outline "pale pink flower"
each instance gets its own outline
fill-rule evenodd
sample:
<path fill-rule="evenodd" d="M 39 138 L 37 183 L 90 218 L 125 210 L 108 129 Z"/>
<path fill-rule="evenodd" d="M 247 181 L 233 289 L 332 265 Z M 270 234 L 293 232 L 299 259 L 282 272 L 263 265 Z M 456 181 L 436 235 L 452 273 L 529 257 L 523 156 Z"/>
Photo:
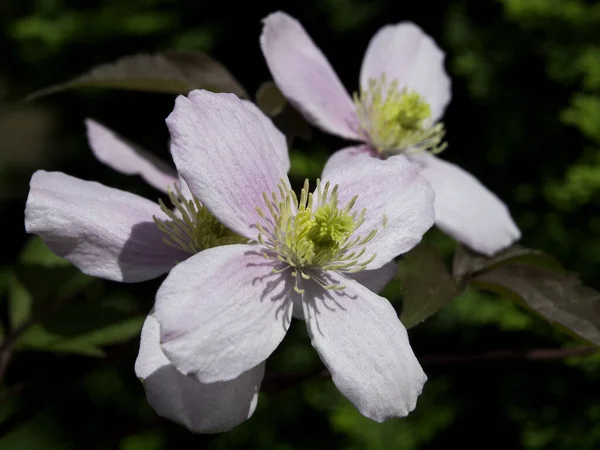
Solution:
<path fill-rule="evenodd" d="M 88 119 L 86 123 L 89 142 L 99 160 L 123 173 L 140 175 L 150 184 L 165 193 L 175 185 L 180 194 L 173 198 L 180 204 L 172 216 L 167 215 L 170 210 L 139 196 L 57 172 L 36 171 L 31 180 L 25 215 L 26 232 L 40 235 L 53 252 L 67 259 L 86 274 L 121 282 L 139 282 L 163 275 L 179 263 L 211 246 L 248 241 L 227 230 L 205 211 L 172 167 L 98 123 Z M 159 339 L 158 323 L 151 313 L 146 320 L 142 330 L 140 349 L 134 370 L 144 385 L 148 401 L 158 414 L 181 424 L 195 432 L 208 433 L 226 431 L 250 417 L 254 411 L 264 371 L 262 366 L 247 371 L 235 379 L 218 383 L 202 383 L 177 371 L 162 352 Z M 259 127 L 272 144 L 273 160 L 285 174 L 289 168 L 289 160 L 285 138 L 265 115 L 249 102 L 242 103 L 255 120 L 254 127 Z M 390 280 L 388 266 L 386 275 L 383 270 L 375 271 L 372 282 L 381 284 Z M 176 234 L 164 233 L 158 226 L 155 219 L 172 227 L 162 228 Z M 190 220 L 188 227 L 180 220 L 186 213 Z"/>
<path fill-rule="evenodd" d="M 362 164 L 327 169 L 313 193 L 308 191 L 308 181 L 299 197 L 294 194 L 274 148 L 257 119 L 234 95 L 194 91 L 186 97 L 180 96 L 167 122 L 171 135 L 171 151 L 176 167 L 192 193 L 220 222 L 254 244 L 227 245 L 202 251 L 173 268 L 157 293 L 154 315 L 159 322 L 163 352 L 178 371 L 205 383 L 219 383 L 235 380 L 249 371 L 258 371 L 286 334 L 295 308 L 304 319 L 312 342 L 340 391 L 366 416 L 378 421 L 406 415 L 413 409 L 426 378 L 411 349 L 405 329 L 390 303 L 347 275 L 351 273 L 380 268 L 418 243 L 434 220 L 433 192 L 414 166 L 404 159 L 385 161 L 369 158 Z M 240 394 L 256 388 L 253 380 L 245 387 L 238 385 Z M 393 192 L 385 187 L 392 182 L 399 188 Z"/>
<path fill-rule="evenodd" d="M 154 217 L 164 220 L 170 219 L 158 205 L 140 197 L 95 183 L 77 179 L 64 174 L 38 171 L 32 178 L 26 210 L 26 228 L 28 232 L 39 234 L 56 253 L 68 259 L 85 273 L 116 281 L 135 282 L 153 278 L 169 271 L 176 264 L 190 257 L 193 253 L 164 244 L 165 234 L 158 231 Z M 151 312 L 144 325 L 135 370 L 144 385 L 148 401 L 158 414 L 177 422 L 195 432 L 206 433 L 226 431 L 250 417 L 255 408 L 265 367 L 262 363 L 225 382 L 204 383 L 178 372 L 160 348 L 158 322 Z M 88 119 L 86 123 L 90 146 L 99 160 L 122 173 L 141 175 L 147 182 L 163 192 L 176 183 L 187 200 L 194 199 L 186 184 L 169 165 L 95 121 Z M 273 148 L 271 163 L 277 164 L 284 174 L 290 168 L 285 138 L 255 106 L 248 102 L 242 102 L 253 114 L 253 127 L 262 131 Z M 395 264 L 391 262 L 378 269 L 360 272 L 350 275 L 377 293 L 395 275 Z M 296 311 L 297 316 L 302 317 L 302 311 Z"/>
<path fill-rule="evenodd" d="M 444 161 L 433 155 L 444 148 L 444 127 L 439 121 L 450 99 L 450 80 L 444 69 L 444 53 L 429 36 L 413 23 L 407 22 L 384 26 L 373 37 L 365 54 L 360 75 L 360 93 L 350 97 L 328 61 L 297 20 L 282 12 L 276 12 L 266 17 L 260 41 L 263 53 L 276 84 L 286 97 L 315 125 L 327 132 L 363 143 L 337 151 L 327 162 L 327 168 L 359 162 L 367 156 L 391 161 L 407 157 L 420 171 L 435 191 L 436 225 L 459 241 L 484 254 L 491 255 L 520 238 L 520 234 L 506 206 L 474 177 L 456 165 Z M 387 188 L 397 190 L 396 186 L 391 182 Z"/>

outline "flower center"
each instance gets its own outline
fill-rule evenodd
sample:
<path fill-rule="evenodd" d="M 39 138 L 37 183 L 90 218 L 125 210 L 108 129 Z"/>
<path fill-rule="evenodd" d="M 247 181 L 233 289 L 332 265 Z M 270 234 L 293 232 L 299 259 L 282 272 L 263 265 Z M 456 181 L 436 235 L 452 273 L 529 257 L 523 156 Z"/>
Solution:
<path fill-rule="evenodd" d="M 248 239 L 242 237 L 225 227 L 193 196 L 191 200 L 185 199 L 176 183 L 174 193 L 169 187 L 168 192 L 169 198 L 176 211 L 173 211 L 165 205 L 163 201 L 159 200 L 160 209 L 170 218 L 166 220 L 158 219 L 155 215 L 153 218 L 159 229 L 166 235 L 163 239 L 164 243 L 175 248 L 194 254 L 210 248 L 225 245 L 247 243 Z"/>
<path fill-rule="evenodd" d="M 430 106 L 424 98 L 417 93 L 406 88 L 399 89 L 397 80 L 388 83 L 384 73 L 379 79 L 370 79 L 366 90 L 354 94 L 354 101 L 362 132 L 380 154 L 386 157 L 405 152 L 416 152 L 427 151 L 435 154 L 440 152 L 447 146 L 443 139 L 445 132 L 444 125 L 440 123 L 432 124 Z"/>
<path fill-rule="evenodd" d="M 341 207 L 338 200 L 338 186 L 331 187 L 329 181 L 323 187 L 318 179 L 315 193 L 309 193 L 309 183 L 306 179 L 299 200 L 289 186 L 282 181 L 278 184 L 278 190 L 271 195 L 263 194 L 268 211 L 268 215 L 260 208 L 256 209 L 264 220 L 264 224 L 257 224 L 259 231 L 258 241 L 270 251 L 263 255 L 267 258 L 285 263 L 283 269 L 274 272 L 282 272 L 291 268 L 292 274 L 296 279 L 296 291 L 302 294 L 301 279 L 313 279 L 326 289 L 343 289 L 343 286 L 329 284 L 319 275 L 319 271 L 333 270 L 350 273 L 364 270 L 375 257 L 362 258 L 366 250 L 364 246 L 376 235 L 377 230 L 373 230 L 362 236 L 355 233 L 365 220 L 366 208 L 359 212 L 353 210 L 358 196 L 353 197 L 345 206 Z"/>

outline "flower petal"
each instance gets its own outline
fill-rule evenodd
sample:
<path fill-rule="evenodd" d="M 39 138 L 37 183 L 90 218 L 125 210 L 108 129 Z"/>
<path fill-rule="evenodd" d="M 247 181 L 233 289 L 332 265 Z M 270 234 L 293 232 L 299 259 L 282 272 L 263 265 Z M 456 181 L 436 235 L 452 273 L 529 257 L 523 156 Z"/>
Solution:
<path fill-rule="evenodd" d="M 378 269 L 372 270 L 366 270 L 355 273 L 346 274 L 348 277 L 358 282 L 373 292 L 378 293 L 386 287 L 388 283 L 392 281 L 397 272 L 397 265 L 393 260 Z M 297 319 L 304 320 L 304 315 L 302 298 L 298 298 L 298 296 L 292 296 L 294 304 L 293 305 L 293 317 Z"/>
<path fill-rule="evenodd" d="M 323 174 L 341 165 L 345 165 L 353 161 L 354 158 L 359 155 L 363 155 L 375 157 L 379 157 L 377 153 L 370 147 L 366 145 L 360 145 L 356 146 L 350 146 L 337 151 L 330 156 L 327 161 L 323 170 Z"/>
<path fill-rule="evenodd" d="M 166 163 L 145 150 L 128 142 L 117 134 L 99 123 L 91 119 L 85 120 L 89 144 L 96 158 L 116 171 L 129 175 L 139 175 L 150 185 L 163 192 L 167 192 L 167 186 L 173 185 L 177 179 L 176 171 Z"/>
<path fill-rule="evenodd" d="M 363 90 L 368 84 L 368 79 L 378 79 L 384 72 L 387 80 L 397 79 L 400 87 L 406 87 L 415 91 L 426 98 L 431 107 L 432 121 L 435 122 L 440 119 L 451 97 L 451 81 L 445 71 L 444 64 L 445 53 L 437 46 L 434 40 L 413 23 L 409 22 L 403 22 L 398 24 L 384 26 L 373 37 L 366 51 L 361 70 L 360 83 Z"/>
<path fill-rule="evenodd" d="M 434 224 L 433 191 L 429 185 L 419 174 L 418 168 L 402 156 L 382 160 L 364 155 L 357 155 L 351 162 L 324 171 L 322 183 L 330 181 L 332 185 L 339 185 L 338 197 L 341 206 L 345 206 L 352 197 L 357 196 L 354 211 L 366 210 L 364 223 L 355 233 L 364 237 L 376 228 L 377 234 L 366 246 L 366 258 L 376 253 L 376 258 L 367 266 L 370 270 L 379 268 L 400 254 L 407 252 L 419 242 L 424 234 Z"/>
<path fill-rule="evenodd" d="M 160 326 L 154 315 L 149 315 L 142 327 L 140 349 L 135 364 L 135 373 L 141 380 L 144 386 L 148 402 L 157 414 L 180 424 L 197 433 L 215 433 L 227 431 L 240 424 L 252 416 L 258 400 L 258 394 L 264 374 L 264 364 L 260 364 L 231 381 L 211 383 L 202 383 L 177 371 L 164 354 L 160 345 Z"/>
<path fill-rule="evenodd" d="M 418 397 L 427 378 L 423 372 L 411 348 L 406 331 L 392 306 L 386 299 L 375 294 L 357 282 L 330 271 L 330 283 L 347 286 L 343 291 L 322 290 L 315 282 L 305 287 L 304 302 L 304 312 L 311 342 L 329 371 L 336 386 L 357 408 L 363 415 L 381 423 L 389 418 L 405 416 L 414 409 Z"/>
<path fill-rule="evenodd" d="M 457 166 L 431 155 L 416 155 L 410 157 L 411 161 L 421 167 L 421 174 L 429 183 L 435 191 L 435 202 L 436 224 L 446 233 L 475 250 L 489 256 L 508 246 L 520 238 L 521 234 L 513 220 L 507 207 L 499 198 L 479 182 L 474 176 Z"/>
<path fill-rule="evenodd" d="M 378 269 L 372 270 L 366 270 L 356 273 L 348 274 L 348 276 L 366 287 L 373 292 L 378 293 L 386 287 L 394 278 L 397 272 L 397 265 L 393 260 Z"/>
<path fill-rule="evenodd" d="M 264 205 L 263 192 L 269 195 L 275 191 L 280 180 L 287 182 L 287 176 L 278 153 L 273 147 L 269 134 L 263 128 L 262 121 L 233 94 L 217 94 L 197 89 L 186 97 L 178 96 L 174 110 L 166 120 L 172 137 L 171 150 L 175 165 L 193 193 L 221 223 L 241 235 L 253 239 L 257 239 L 258 231 L 252 226 L 261 220 L 255 208 Z"/>
<path fill-rule="evenodd" d="M 328 61 L 297 20 L 282 12 L 275 12 L 263 19 L 264 26 L 260 39 L 262 51 L 275 82 L 281 91 L 306 117 L 309 121 L 326 131 L 350 139 L 361 139 L 357 133 L 358 121 L 353 102 Z"/>
<path fill-rule="evenodd" d="M 151 279 L 167 272 L 179 261 L 186 259 L 190 255 L 170 247 L 163 243 L 164 234 L 159 231 L 153 220 L 153 215 L 166 218 L 157 204 L 136 195 L 104 186 L 98 183 L 81 180 L 59 172 L 37 171 L 32 177 L 25 212 L 25 228 L 28 233 L 38 234 L 53 252 L 65 258 L 86 274 L 116 281 L 135 282 Z"/>
<path fill-rule="evenodd" d="M 272 353 L 284 337 L 291 321 L 292 305 L 288 294 L 293 285 L 288 273 L 274 274 L 273 269 L 276 264 L 263 258 L 261 246 L 231 245 L 209 249 L 197 254 L 174 268 L 159 289 L 156 300 L 155 315 L 161 324 L 162 349 L 178 370 L 186 374 L 193 374 L 199 380 L 206 383 L 231 380 L 261 363 Z"/>
<path fill-rule="evenodd" d="M 252 102 L 246 100 L 242 100 L 244 105 L 257 116 L 263 126 L 264 131 L 267 133 L 274 149 L 278 156 L 279 156 L 283 171 L 287 173 L 290 168 L 290 161 L 286 137 L 262 111 Z"/>

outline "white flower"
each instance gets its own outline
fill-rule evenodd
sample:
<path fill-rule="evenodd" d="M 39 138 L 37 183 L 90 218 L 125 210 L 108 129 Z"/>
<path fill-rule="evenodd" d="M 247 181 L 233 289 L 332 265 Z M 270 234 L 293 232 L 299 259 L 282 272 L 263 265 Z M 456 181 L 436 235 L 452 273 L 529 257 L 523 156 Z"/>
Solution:
<path fill-rule="evenodd" d="M 282 12 L 276 12 L 266 17 L 260 41 L 264 56 L 275 81 L 281 91 L 313 124 L 330 133 L 363 143 L 337 151 L 327 162 L 326 168 L 355 163 L 362 164 L 361 160 L 370 157 L 391 160 L 406 157 L 420 169 L 420 173 L 431 185 L 435 192 L 436 223 L 441 229 L 461 242 L 486 255 L 491 255 L 520 238 L 520 233 L 504 204 L 468 172 L 433 155 L 445 148 L 443 123 L 439 122 L 450 99 L 450 80 L 444 69 L 444 54 L 431 38 L 413 23 L 407 22 L 384 26 L 373 37 L 365 54 L 360 75 L 360 92 L 350 97 L 327 60 L 297 20 Z M 397 186 L 390 182 L 388 188 L 395 191 Z"/>
<path fill-rule="evenodd" d="M 154 315 L 160 324 L 162 350 L 177 370 L 205 384 L 229 382 L 260 368 L 285 336 L 295 308 L 305 320 L 311 340 L 340 391 L 366 416 L 378 421 L 406 415 L 413 409 L 426 378 L 411 349 L 406 331 L 390 303 L 347 275 L 355 271 L 379 269 L 417 244 L 434 221 L 433 192 L 414 166 L 404 159 L 386 161 L 370 158 L 361 164 L 327 170 L 313 192 L 309 192 L 307 182 L 299 198 L 294 194 L 270 140 L 256 118 L 234 95 L 194 91 L 187 97 L 179 97 L 167 122 L 171 135 L 171 151 L 176 167 L 193 194 L 220 223 L 254 243 L 247 245 L 228 245 L 205 250 L 183 261 L 170 272 L 157 294 Z M 251 376 L 246 391 L 254 391 L 256 379 Z M 394 182 L 398 191 L 388 190 L 385 184 Z"/>

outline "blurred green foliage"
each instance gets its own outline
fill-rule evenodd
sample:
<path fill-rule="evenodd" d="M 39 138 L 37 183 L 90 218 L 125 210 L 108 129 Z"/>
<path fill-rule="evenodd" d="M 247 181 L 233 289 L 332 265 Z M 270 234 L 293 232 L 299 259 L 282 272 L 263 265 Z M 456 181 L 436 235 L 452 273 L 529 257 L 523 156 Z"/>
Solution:
<path fill-rule="evenodd" d="M 571 338 L 508 299 L 469 287 L 439 313 L 411 331 L 411 341 L 430 378 L 415 410 L 407 419 L 378 424 L 361 417 L 326 377 L 312 376 L 288 384 L 285 378 L 320 370 L 321 364 L 301 323 L 295 322 L 281 348 L 272 357 L 267 366 L 269 372 L 255 417 L 228 434 L 198 437 L 154 415 L 132 370 L 142 320 L 150 308 L 159 281 L 132 286 L 100 281 L 83 275 L 23 231 L 23 212 L 29 176 L 36 168 L 57 169 L 156 199 L 158 195 L 138 179 L 114 173 L 93 160 L 85 141 L 83 119 L 90 115 L 167 160 L 167 133 L 163 123 L 173 104 L 172 94 L 89 91 L 67 92 L 26 104 L 18 102 L 31 92 L 75 78 L 90 68 L 132 54 L 171 50 L 207 51 L 226 66 L 249 93 L 270 78 L 257 45 L 261 18 L 282 6 L 265 0 L 248 4 L 178 0 L 96 0 L 84 3 L 64 0 L 1 3 L 0 7 L 0 136 L 0 213 L 5 239 L 0 265 L 0 335 L 20 330 L 0 396 L 0 449 L 80 449 L 156 450 L 190 445 L 212 449 L 433 449 L 457 446 L 462 448 L 593 449 L 600 447 L 600 356 L 542 361 L 522 359 L 442 362 L 433 356 L 578 345 Z M 496 2 L 453 0 L 435 5 L 384 1 L 328 0 L 297 3 L 287 11 L 299 18 L 330 59 L 349 91 L 356 88 L 362 54 L 372 34 L 383 24 L 410 19 L 426 29 L 447 52 L 447 67 L 453 79 L 453 99 L 445 118 L 450 146 L 442 156 L 468 169 L 507 202 L 522 230 L 524 245 L 549 252 L 592 287 L 600 288 L 600 220 L 597 215 L 600 181 L 600 4 L 581 0 L 500 0 Z M 425 241 L 438 249 L 444 259 L 403 274 L 384 293 L 400 310 L 402 295 L 410 291 L 445 304 L 427 289 L 446 277 L 456 245 L 436 229 L 431 231 Z M 295 129 L 291 152 L 293 181 L 317 177 L 330 152 L 347 144 L 313 130 L 314 143 L 302 122 L 289 109 L 283 113 Z M 406 279 L 416 273 L 426 278 Z"/>

